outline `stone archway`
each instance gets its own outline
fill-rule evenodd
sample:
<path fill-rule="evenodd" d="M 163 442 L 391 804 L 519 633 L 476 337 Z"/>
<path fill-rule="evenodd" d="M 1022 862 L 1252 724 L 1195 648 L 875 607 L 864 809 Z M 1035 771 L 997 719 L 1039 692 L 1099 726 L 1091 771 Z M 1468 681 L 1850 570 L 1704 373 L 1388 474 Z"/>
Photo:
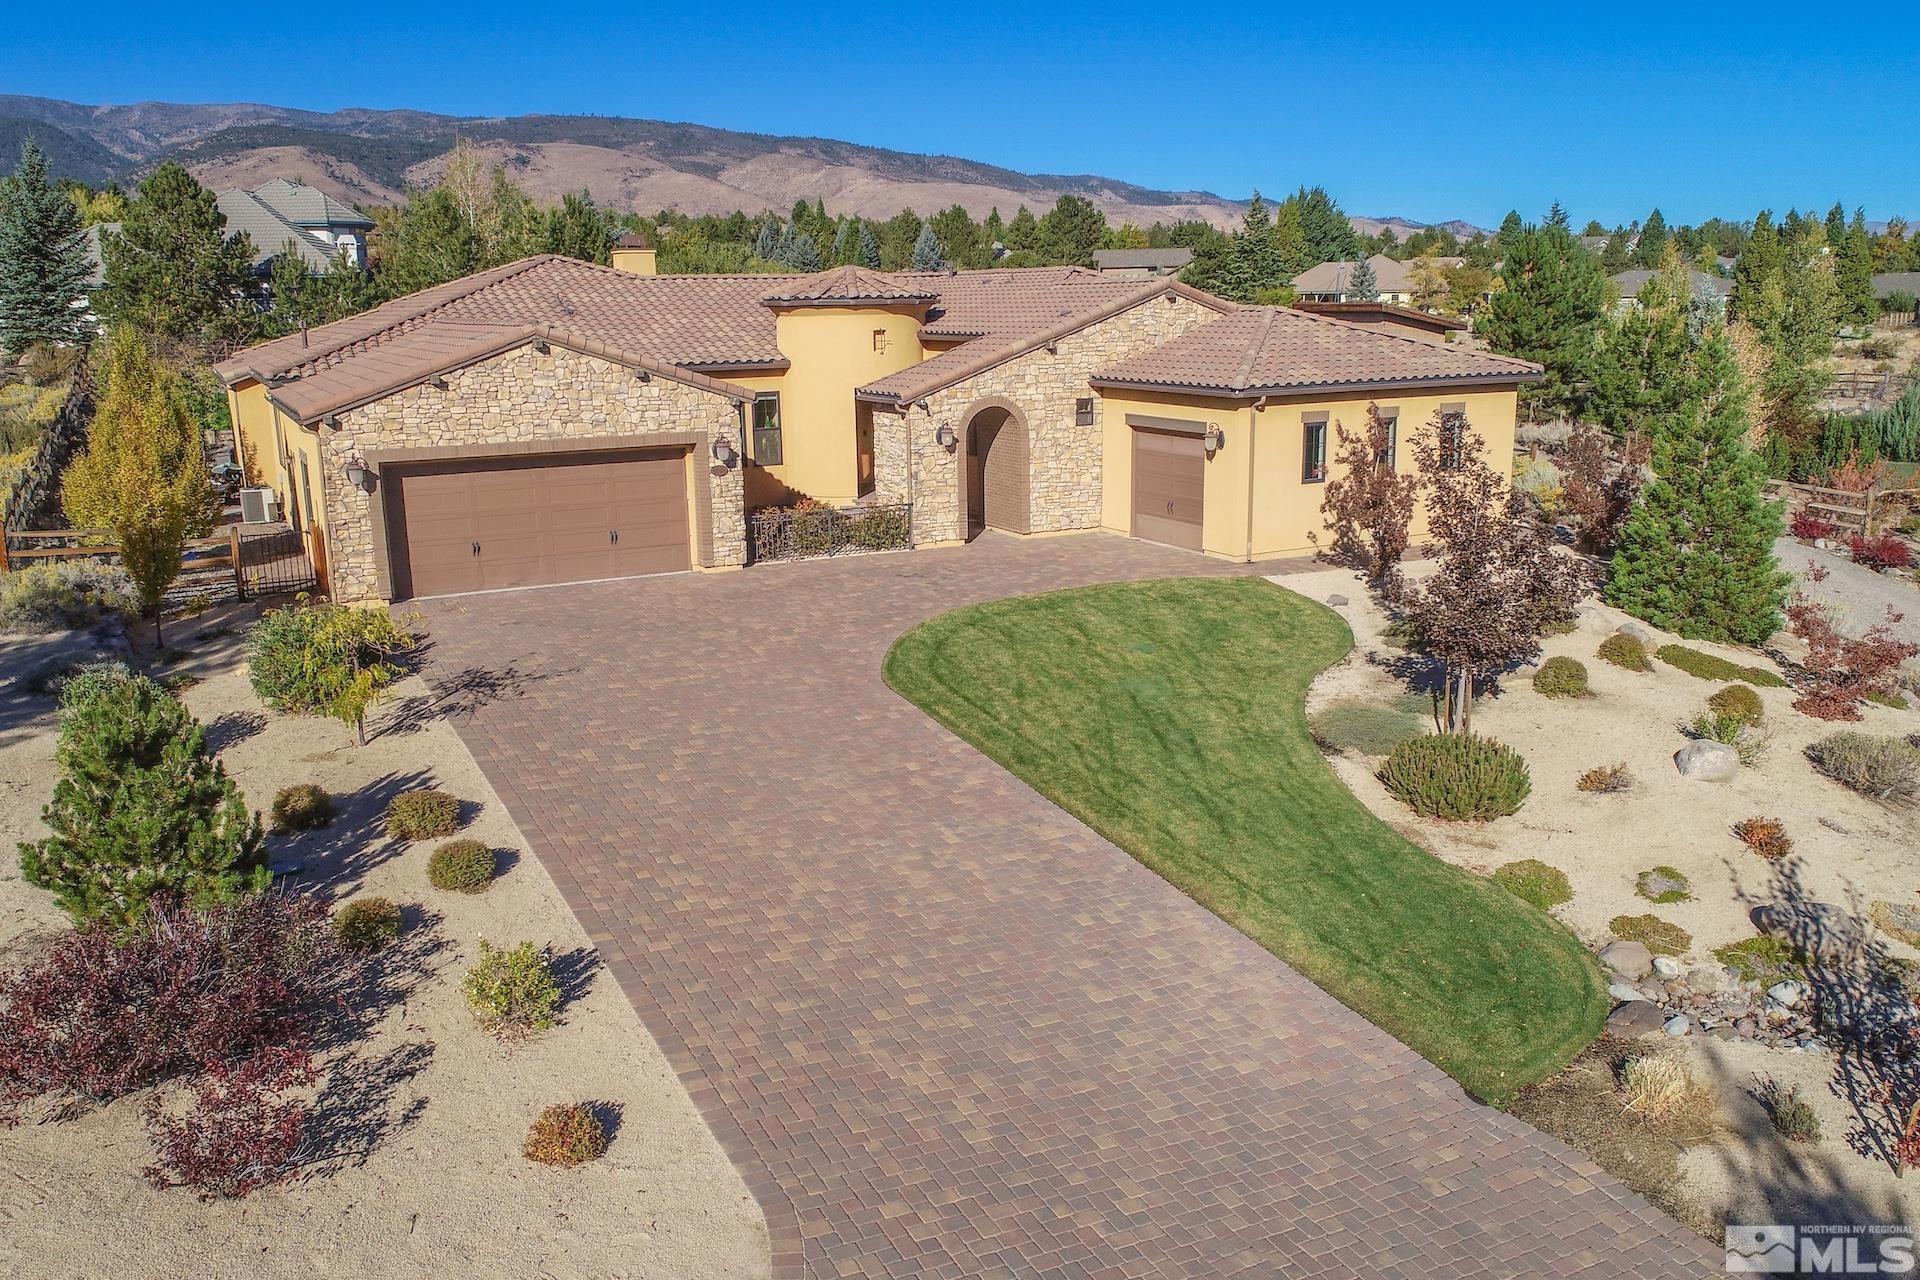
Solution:
<path fill-rule="evenodd" d="M 987 527 L 1022 534 L 1030 532 L 1030 432 L 1025 418 L 1016 405 L 1001 396 L 980 401 L 969 408 L 963 430 L 964 455 L 961 470 L 962 503 L 966 519 L 965 536 L 970 540 Z"/>

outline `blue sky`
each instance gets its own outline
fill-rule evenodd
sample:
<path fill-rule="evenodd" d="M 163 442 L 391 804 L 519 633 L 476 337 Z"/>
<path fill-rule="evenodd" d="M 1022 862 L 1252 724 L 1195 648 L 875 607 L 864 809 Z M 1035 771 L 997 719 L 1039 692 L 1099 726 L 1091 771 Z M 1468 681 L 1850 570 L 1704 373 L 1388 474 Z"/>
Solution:
<path fill-rule="evenodd" d="M 1495 223 L 1510 206 L 1533 217 L 1558 197 L 1576 220 L 1629 221 L 1658 203 L 1671 222 L 1834 202 L 1920 218 L 1920 31 L 1909 14 L 1814 7 L 1641 8 L 1444 6 L 1385 7 L 1370 27 L 1357 7 L 1137 5 L 1070 0 L 1045 6 L 805 5 L 594 5 L 495 1 L 307 10 L 298 22 L 215 17 L 215 8 L 100 0 L 77 27 L 70 6 L 19 5 L 0 32 L 0 90 L 83 101 L 262 101 L 307 108 L 406 107 L 463 115 L 573 112 L 654 117 L 964 156 L 1025 171 L 1097 173 L 1155 187 L 1206 189 L 1232 196 L 1324 183 L 1350 213 Z"/>

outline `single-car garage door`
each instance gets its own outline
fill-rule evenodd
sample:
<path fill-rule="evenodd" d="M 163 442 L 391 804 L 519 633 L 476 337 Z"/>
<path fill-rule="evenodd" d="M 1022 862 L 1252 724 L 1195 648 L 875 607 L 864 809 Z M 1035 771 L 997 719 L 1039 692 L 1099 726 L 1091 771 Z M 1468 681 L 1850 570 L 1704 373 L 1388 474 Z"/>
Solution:
<path fill-rule="evenodd" d="M 456 461 L 420 465 L 389 472 L 387 522 L 394 596 L 402 598 L 684 571 L 691 565 L 684 448 L 595 454 Z"/>
<path fill-rule="evenodd" d="M 1196 551 L 1201 549 L 1205 458 L 1203 440 L 1200 436 L 1134 428 L 1133 433 L 1133 534 L 1139 538 Z"/>

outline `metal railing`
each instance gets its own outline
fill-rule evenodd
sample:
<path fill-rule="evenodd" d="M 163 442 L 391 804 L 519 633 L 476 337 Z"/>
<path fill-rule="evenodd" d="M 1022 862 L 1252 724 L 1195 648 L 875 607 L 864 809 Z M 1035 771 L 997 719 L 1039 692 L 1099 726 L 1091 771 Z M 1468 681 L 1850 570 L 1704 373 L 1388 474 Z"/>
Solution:
<path fill-rule="evenodd" d="M 811 505 L 757 510 L 748 519 L 751 562 L 782 561 L 906 549 L 914 545 L 910 503 L 864 505 L 846 508 Z"/>

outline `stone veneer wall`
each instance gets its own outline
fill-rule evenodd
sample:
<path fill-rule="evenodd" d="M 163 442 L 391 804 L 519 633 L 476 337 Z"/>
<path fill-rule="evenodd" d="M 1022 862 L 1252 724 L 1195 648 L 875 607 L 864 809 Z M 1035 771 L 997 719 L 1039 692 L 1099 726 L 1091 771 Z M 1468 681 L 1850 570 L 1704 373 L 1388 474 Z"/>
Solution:
<path fill-rule="evenodd" d="M 1058 340 L 1054 354 L 1040 348 L 927 397 L 929 410 L 909 409 L 906 414 L 875 411 L 875 489 L 899 501 L 912 495 L 917 539 L 925 543 L 964 537 L 964 515 L 959 488 L 965 427 L 974 405 L 995 396 L 1018 406 L 1030 430 L 1030 528 L 1034 533 L 1093 528 L 1100 524 L 1102 495 L 1102 402 L 1087 383 L 1093 373 L 1219 317 L 1219 313 L 1176 293 L 1159 296 Z M 963 443 L 951 456 L 932 442 L 933 432 L 943 422 L 951 425 Z M 1075 399 L 1094 396 L 1094 423 L 1084 426 L 1075 424 Z M 914 466 L 910 487 L 907 466 L 910 452 Z"/>
<path fill-rule="evenodd" d="M 529 344 L 445 375 L 446 390 L 420 384 L 340 415 L 341 430 L 321 426 L 328 549 L 334 598 L 345 602 L 381 598 L 369 517 L 373 503 L 384 501 L 380 487 L 370 496 L 344 482 L 344 469 L 351 455 L 389 449 L 432 448 L 607 436 L 634 437 L 638 446 L 651 434 L 697 432 L 710 439 L 737 439 L 738 416 L 729 398 L 657 375 L 643 384 L 627 367 L 551 343 L 545 356 Z M 704 478 L 711 488 L 711 551 L 699 562 L 708 567 L 744 565 L 746 541 L 741 464 L 727 470 L 712 465 Z"/>

